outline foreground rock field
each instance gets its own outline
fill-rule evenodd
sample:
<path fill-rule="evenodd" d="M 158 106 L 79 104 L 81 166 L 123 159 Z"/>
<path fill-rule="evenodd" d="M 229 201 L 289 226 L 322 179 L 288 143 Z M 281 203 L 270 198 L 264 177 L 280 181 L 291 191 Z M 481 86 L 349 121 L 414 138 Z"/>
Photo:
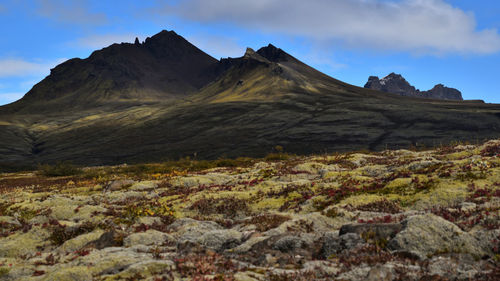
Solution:
<path fill-rule="evenodd" d="M 40 172 L 0 174 L 0 280 L 270 280 L 500 280 L 500 140 L 494 140 L 478 146 L 462 145 L 443 147 L 436 150 L 415 152 L 406 150 L 299 157 L 278 153 L 263 160 L 244 159 L 207 162 L 184 160 L 178 166 L 165 164 L 86 168 L 67 176 L 49 177 L 51 167 L 42 167 Z"/>

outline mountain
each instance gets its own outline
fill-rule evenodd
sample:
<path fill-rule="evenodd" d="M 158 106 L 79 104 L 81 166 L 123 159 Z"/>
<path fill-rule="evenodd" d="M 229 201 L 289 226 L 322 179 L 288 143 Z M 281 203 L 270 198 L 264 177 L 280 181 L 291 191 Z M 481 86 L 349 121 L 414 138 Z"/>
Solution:
<path fill-rule="evenodd" d="M 367 82 L 364 87 L 365 88 L 396 94 L 403 96 L 415 97 L 424 98 L 434 99 L 453 100 L 463 100 L 461 92 L 453 88 L 448 88 L 441 84 L 436 85 L 433 89 L 426 91 L 420 92 L 422 91 L 418 90 L 407 81 L 399 74 L 392 73 L 387 76 L 381 79 L 376 76 L 370 76 Z"/>
<path fill-rule="evenodd" d="M 35 107 L 39 110 L 50 111 L 54 108 L 65 109 L 82 108 L 115 103 L 156 101 L 175 98 L 181 98 L 199 90 L 208 83 L 214 80 L 217 74 L 218 61 L 202 51 L 172 31 L 163 31 L 150 38 L 148 37 L 142 44 L 136 39 L 134 44 L 125 43 L 112 45 L 101 50 L 93 52 L 88 59 L 72 59 L 65 62 L 52 69 L 50 75 L 32 88 L 21 100 L 9 106 L 10 108 L 26 110 Z"/>
<path fill-rule="evenodd" d="M 204 159 L 245 156 L 260 157 L 272 151 L 279 144 L 288 152 L 300 154 L 360 150 L 376 150 L 426 145 L 430 147 L 457 141 L 475 141 L 500 137 L 500 105 L 471 102 L 450 101 L 405 97 L 353 86 L 328 76 L 305 64 L 282 49 L 269 45 L 255 51 L 249 48 L 242 57 L 215 60 L 173 32 L 163 31 L 141 43 L 115 44 L 94 53 L 87 59 L 73 59 L 58 66 L 19 101 L 12 104 L 0 107 L 0 167 L 12 168 L 68 160 L 76 164 L 89 165 L 154 162 L 189 156 Z"/>

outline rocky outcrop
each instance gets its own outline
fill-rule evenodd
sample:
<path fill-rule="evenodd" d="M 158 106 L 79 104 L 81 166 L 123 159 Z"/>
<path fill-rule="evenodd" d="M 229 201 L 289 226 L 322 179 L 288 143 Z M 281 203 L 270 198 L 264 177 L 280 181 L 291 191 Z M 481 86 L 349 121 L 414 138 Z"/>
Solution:
<path fill-rule="evenodd" d="M 421 91 L 417 89 L 413 86 L 407 81 L 399 74 L 392 73 L 387 76 L 381 79 L 376 76 L 370 76 L 367 82 L 364 87 L 365 88 L 391 93 L 397 94 L 403 96 L 415 97 L 424 98 L 434 99 L 453 100 L 463 100 L 461 92 L 453 88 L 449 88 L 444 86 L 443 84 L 439 84 L 435 86 L 431 90 L 425 91 Z"/>

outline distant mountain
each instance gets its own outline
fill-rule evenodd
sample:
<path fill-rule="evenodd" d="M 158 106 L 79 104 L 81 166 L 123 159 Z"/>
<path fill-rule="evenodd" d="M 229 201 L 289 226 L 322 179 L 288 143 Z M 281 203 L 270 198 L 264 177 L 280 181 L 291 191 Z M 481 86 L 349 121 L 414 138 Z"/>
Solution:
<path fill-rule="evenodd" d="M 204 159 L 245 156 L 260 157 L 272 151 L 278 144 L 287 152 L 301 154 L 369 149 L 402 148 L 418 145 L 434 146 L 455 141 L 474 141 L 500 137 L 500 105 L 482 103 L 410 98 L 353 86 L 328 76 L 305 64 L 282 49 L 269 45 L 255 51 L 249 48 L 242 57 L 215 60 L 172 31 L 163 31 L 141 43 L 137 39 L 134 44 L 115 44 L 93 53 L 89 58 L 69 60 L 53 69 L 50 75 L 36 85 L 18 102 L 0 107 L 0 167 L 26 166 L 68 160 L 76 164 L 97 165 L 162 161 L 188 156 Z M 433 91 L 439 93 L 439 86 Z"/>
<path fill-rule="evenodd" d="M 399 74 L 392 73 L 387 76 L 381 79 L 376 76 L 370 76 L 367 82 L 364 87 L 370 89 L 396 94 L 403 96 L 415 97 L 424 98 L 434 99 L 453 100 L 463 100 L 461 92 L 453 88 L 448 88 L 441 84 L 436 85 L 433 89 L 426 91 L 422 91 L 418 90 L 407 81 Z"/>

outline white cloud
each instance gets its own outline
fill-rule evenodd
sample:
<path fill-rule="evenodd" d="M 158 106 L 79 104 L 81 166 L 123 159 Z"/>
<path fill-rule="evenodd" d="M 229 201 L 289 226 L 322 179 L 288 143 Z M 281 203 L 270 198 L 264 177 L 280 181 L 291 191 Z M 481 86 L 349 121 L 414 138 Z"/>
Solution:
<path fill-rule="evenodd" d="M 108 21 L 106 14 L 93 12 L 89 8 L 90 4 L 88 0 L 74 0 L 70 1 L 60 0 L 37 0 L 38 6 L 38 14 L 42 16 L 59 22 L 66 23 L 88 25 L 99 25 L 106 24 Z"/>
<path fill-rule="evenodd" d="M 9 58 L 0 60 L 0 78 L 9 77 L 25 77 L 47 75 L 50 73 L 50 69 L 53 68 L 60 63 L 67 59 L 58 59 L 54 61 L 36 62 L 29 61 L 21 59 L 13 58 Z"/>
<path fill-rule="evenodd" d="M 474 15 L 452 6 L 443 0 L 310 0 L 256 0 L 252 1 L 240 0 L 185 0 L 176 5 L 166 5 L 163 11 L 168 14 L 174 14 L 187 19 L 205 23 L 222 22 L 241 25 L 251 28 L 257 28 L 269 32 L 277 32 L 297 36 L 303 36 L 322 41 L 334 40 L 355 47 L 373 49 L 410 51 L 420 53 L 440 54 L 445 53 L 465 53 L 486 54 L 500 51 L 500 37 L 496 29 L 478 30 Z"/>
<path fill-rule="evenodd" d="M 115 43 L 133 43 L 136 37 L 143 38 L 145 36 L 138 36 L 134 34 L 96 34 L 85 37 L 79 39 L 70 43 L 70 45 L 81 48 L 100 49 L 106 47 Z"/>

